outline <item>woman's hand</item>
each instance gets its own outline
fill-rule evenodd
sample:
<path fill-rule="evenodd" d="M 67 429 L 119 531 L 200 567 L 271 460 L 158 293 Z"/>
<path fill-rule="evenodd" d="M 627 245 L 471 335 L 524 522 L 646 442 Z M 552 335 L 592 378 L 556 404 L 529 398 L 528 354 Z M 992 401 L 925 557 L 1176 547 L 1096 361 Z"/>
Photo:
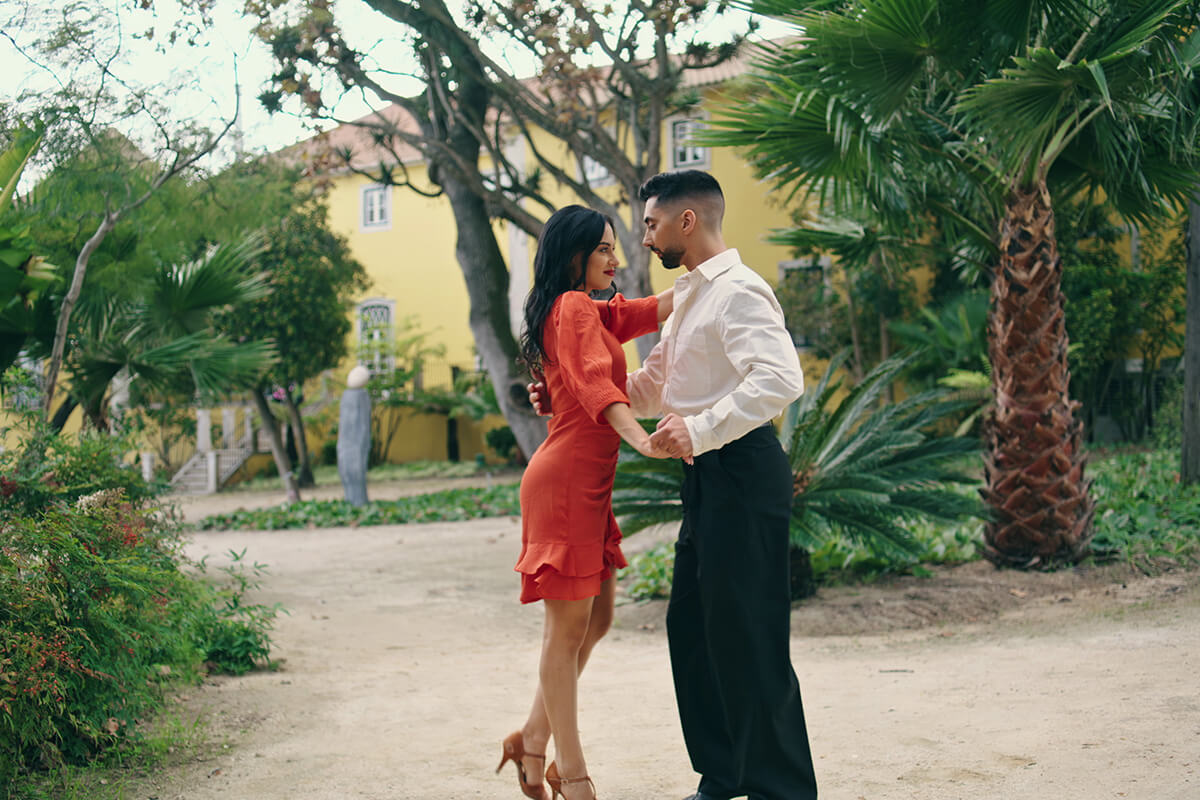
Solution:
<path fill-rule="evenodd" d="M 647 435 L 638 442 L 630 441 L 631 446 L 642 455 L 649 458 L 664 459 L 670 457 L 669 453 L 653 444 L 649 435 Z"/>
<path fill-rule="evenodd" d="M 539 416 L 551 416 L 550 398 L 546 385 L 540 378 L 537 382 L 527 384 L 527 389 L 529 393 L 529 401 L 535 413 Z"/>

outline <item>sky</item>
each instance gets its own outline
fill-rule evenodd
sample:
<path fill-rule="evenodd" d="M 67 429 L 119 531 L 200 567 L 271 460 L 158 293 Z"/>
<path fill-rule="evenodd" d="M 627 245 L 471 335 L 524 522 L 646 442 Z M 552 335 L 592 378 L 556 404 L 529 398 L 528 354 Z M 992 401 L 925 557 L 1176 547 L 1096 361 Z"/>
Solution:
<path fill-rule="evenodd" d="M 240 83 L 241 104 L 236 139 L 246 151 L 259 152 L 277 150 L 313 135 L 312 122 L 287 113 L 268 114 L 257 99 L 274 67 L 266 46 L 252 35 L 249 21 L 238 13 L 242 3 L 237 0 L 215 2 L 214 25 L 192 46 L 180 43 L 164 48 L 164 35 L 180 17 L 173 0 L 156 0 L 154 14 L 130 10 L 133 0 L 95 0 L 117 12 L 117 24 L 110 28 L 119 35 L 125 59 L 113 65 L 113 74 L 131 84 L 169 84 L 168 104 L 172 118 L 192 120 L 207 127 L 218 127 L 233 115 Z M 18 24 L 29 19 L 53 20 L 65 4 L 57 0 L 0 0 L 0 23 L 6 34 L 0 37 L 0 101 L 9 101 L 23 90 L 52 88 L 55 82 L 51 71 L 23 56 L 8 35 L 32 52 L 28 25 Z M 360 48 L 372 42 L 381 61 L 394 55 L 386 51 L 389 46 L 405 47 L 402 43 L 379 40 L 380 15 L 358 0 L 336 0 L 334 13 L 350 41 Z M 344 97 L 334 108 L 340 119 L 354 119 L 370 112 L 372 98 L 354 95 Z M 742 29 L 746 16 L 732 11 L 707 34 L 714 40 L 725 30 Z M 765 27 L 764 35 L 778 35 L 786 29 L 776 22 Z M 154 41 L 141 36 L 151 25 L 158 31 Z M 232 156 L 232 141 L 223 157 Z M 385 19 L 383 25 L 396 27 Z"/>

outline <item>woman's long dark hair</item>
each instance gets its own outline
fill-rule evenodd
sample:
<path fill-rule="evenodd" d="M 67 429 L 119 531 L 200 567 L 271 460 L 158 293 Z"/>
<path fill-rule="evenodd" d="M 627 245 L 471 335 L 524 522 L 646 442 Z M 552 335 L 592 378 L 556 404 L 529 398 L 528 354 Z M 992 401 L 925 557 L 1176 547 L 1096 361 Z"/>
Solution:
<path fill-rule="evenodd" d="M 537 250 L 534 260 L 534 281 L 524 306 L 524 323 L 521 339 L 522 357 L 531 373 L 540 374 L 548 357 L 543 346 L 544 325 L 557 298 L 565 292 L 579 288 L 584 279 L 587 259 L 600 244 L 606 227 L 612 222 L 603 214 L 579 205 L 569 205 L 558 210 L 548 219 L 539 238 Z"/>

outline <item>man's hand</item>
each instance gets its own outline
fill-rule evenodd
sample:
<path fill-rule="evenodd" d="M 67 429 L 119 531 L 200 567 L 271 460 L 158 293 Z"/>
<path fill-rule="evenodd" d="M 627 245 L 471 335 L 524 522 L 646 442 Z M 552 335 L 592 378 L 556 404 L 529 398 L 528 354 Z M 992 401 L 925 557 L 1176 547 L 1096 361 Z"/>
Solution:
<path fill-rule="evenodd" d="M 535 412 L 539 416 L 551 416 L 552 413 L 549 394 L 544 382 L 538 381 L 536 382 L 527 384 L 527 389 L 529 393 L 529 400 Z"/>
<path fill-rule="evenodd" d="M 675 414 L 668 414 L 658 422 L 656 431 L 650 438 L 652 446 L 674 458 L 682 458 L 687 463 L 692 463 L 692 443 L 690 434 L 683 418 Z"/>

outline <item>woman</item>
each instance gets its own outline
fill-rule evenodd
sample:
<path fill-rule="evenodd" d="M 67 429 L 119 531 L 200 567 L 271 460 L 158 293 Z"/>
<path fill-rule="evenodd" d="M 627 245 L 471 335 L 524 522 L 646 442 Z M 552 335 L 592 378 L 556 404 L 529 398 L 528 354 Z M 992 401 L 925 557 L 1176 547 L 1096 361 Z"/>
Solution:
<path fill-rule="evenodd" d="M 505 739 L 501 766 L 514 759 L 521 788 L 526 797 L 546 800 L 548 783 L 554 795 L 570 800 L 595 799 L 595 790 L 587 771 L 577 725 L 577 678 L 597 641 L 609 630 L 613 615 L 616 569 L 626 564 L 619 545 L 621 536 L 611 509 L 611 495 L 620 439 L 624 439 L 643 455 L 661 457 L 630 410 L 624 390 L 626 367 L 621 343 L 654 330 L 672 309 L 672 291 L 635 301 L 617 295 L 607 302 L 592 301 L 586 293 L 610 288 L 617 265 L 613 225 L 599 213 L 573 204 L 554 213 L 544 226 L 534 263 L 534 283 L 526 302 L 522 350 L 532 372 L 542 373 L 555 407 L 547 438 L 528 464 L 521 484 L 522 550 L 515 569 L 522 574 L 521 602 L 545 601 L 545 623 L 537 692 L 525 726 Z M 545 747 L 552 734 L 557 756 L 542 781 Z"/>

